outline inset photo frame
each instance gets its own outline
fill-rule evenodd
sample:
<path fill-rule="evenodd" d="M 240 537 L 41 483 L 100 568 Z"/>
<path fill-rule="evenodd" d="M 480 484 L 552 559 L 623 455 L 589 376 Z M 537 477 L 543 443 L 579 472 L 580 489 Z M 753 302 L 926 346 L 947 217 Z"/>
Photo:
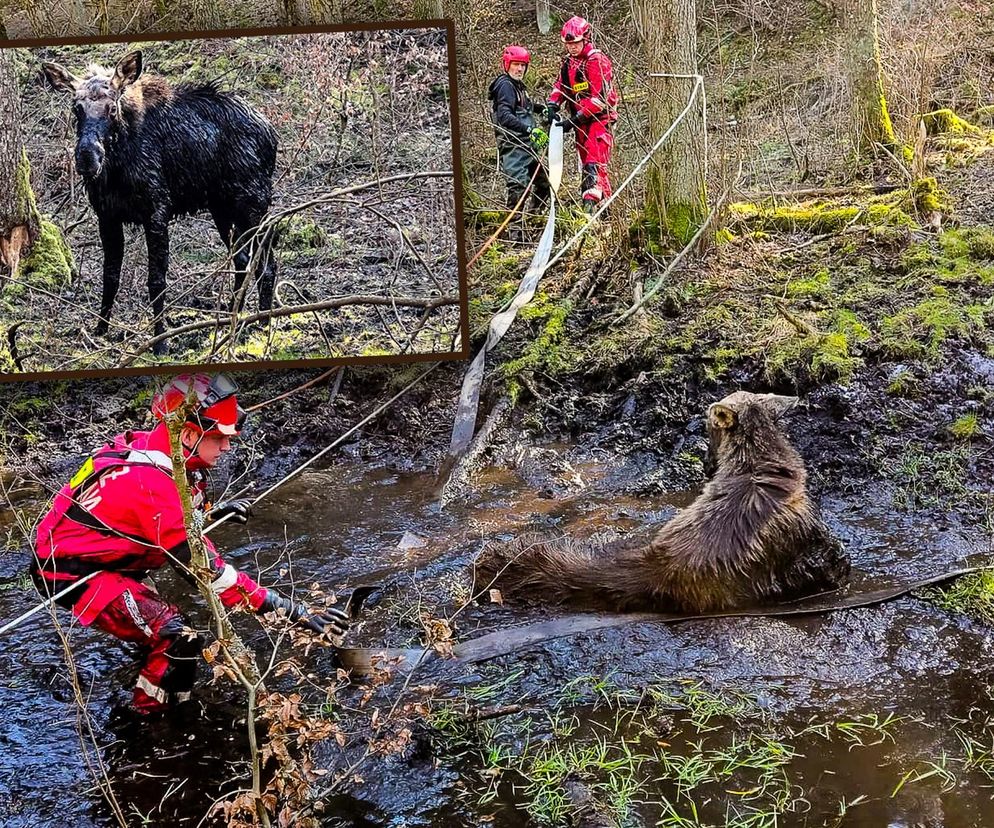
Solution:
<path fill-rule="evenodd" d="M 181 367 L 240 368 L 464 358 L 468 317 L 463 250 L 454 32 L 451 20 L 367 25 L 149 35 L 141 40 L 116 37 L 31 41 L 0 47 L 0 97 L 13 102 L 0 116 L 0 380 L 169 372 Z"/>

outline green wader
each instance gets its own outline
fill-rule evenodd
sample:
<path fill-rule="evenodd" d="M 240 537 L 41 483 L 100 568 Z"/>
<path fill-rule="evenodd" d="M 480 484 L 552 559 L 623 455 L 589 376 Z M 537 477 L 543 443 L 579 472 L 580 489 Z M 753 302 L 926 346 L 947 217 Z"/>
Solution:
<path fill-rule="evenodd" d="M 507 209 L 513 209 L 531 181 L 532 185 L 532 205 L 538 208 L 543 208 L 548 204 L 549 186 L 546 173 L 538 156 L 529 143 L 525 143 L 528 139 L 509 134 L 497 126 L 497 146 L 499 155 L 501 172 L 505 176 L 507 189 Z M 531 127 L 535 126 L 533 113 L 530 108 L 518 107 L 515 111 L 515 115 Z M 535 177 L 532 182 L 533 173 Z"/>

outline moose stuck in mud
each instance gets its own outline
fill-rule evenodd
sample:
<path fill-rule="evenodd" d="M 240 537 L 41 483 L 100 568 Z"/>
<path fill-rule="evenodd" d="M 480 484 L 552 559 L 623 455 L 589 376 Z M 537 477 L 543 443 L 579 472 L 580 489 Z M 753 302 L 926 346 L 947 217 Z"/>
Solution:
<path fill-rule="evenodd" d="M 235 95 L 221 90 L 217 82 L 172 85 L 162 77 L 143 73 L 143 52 L 134 50 L 123 56 L 112 70 L 93 64 L 79 78 L 58 63 L 45 62 L 41 68 L 52 89 L 70 93 L 77 138 L 74 155 L 76 168 L 83 179 L 90 204 L 97 215 L 103 254 L 103 280 L 100 315 L 95 334 L 106 334 L 119 285 L 124 252 L 124 224 L 143 227 L 148 254 L 148 290 L 154 316 L 154 354 L 161 355 L 169 349 L 163 337 L 166 279 L 169 261 L 169 224 L 175 217 L 208 210 L 221 238 L 233 254 L 235 305 L 253 253 L 248 240 L 270 208 L 278 142 L 276 131 L 262 115 Z M 269 248 L 271 236 L 266 233 L 258 260 L 259 310 L 271 309 L 275 274 Z"/>
<path fill-rule="evenodd" d="M 29 374 L 139 368 L 150 365 L 228 364 L 368 356 L 445 354 L 460 349 L 461 295 L 452 132 L 454 105 L 449 86 L 453 47 L 444 26 L 282 34 L 3 49 L 0 80 L 18 94 L 9 143 L 23 150 L 22 186 L 40 231 L 14 264 L 0 263 L 2 290 L 0 371 Z"/>
<path fill-rule="evenodd" d="M 777 420 L 799 401 L 794 397 L 738 391 L 711 405 L 707 411 L 709 450 L 716 472 L 697 499 L 668 523 L 637 536 L 606 543 L 529 533 L 512 542 L 488 546 L 476 564 L 476 583 L 497 585 L 509 598 L 525 597 L 611 611 L 712 612 L 770 604 L 840 587 L 848 581 L 850 560 L 822 521 L 807 494 L 804 462 L 782 431 Z"/>

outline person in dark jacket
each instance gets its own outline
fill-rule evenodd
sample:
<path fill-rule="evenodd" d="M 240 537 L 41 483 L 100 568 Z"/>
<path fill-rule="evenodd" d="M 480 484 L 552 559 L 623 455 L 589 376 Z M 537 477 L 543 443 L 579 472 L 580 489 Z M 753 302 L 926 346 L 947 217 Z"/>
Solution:
<path fill-rule="evenodd" d="M 530 54 L 523 46 L 509 45 L 503 50 L 502 61 L 504 72 L 491 83 L 488 94 L 492 104 L 492 118 L 494 125 L 501 171 L 505 177 L 507 188 L 507 209 L 514 209 L 531 183 L 532 203 L 537 208 L 544 208 L 549 199 L 549 182 L 539 154 L 548 144 L 548 134 L 537 124 L 536 113 L 544 111 L 545 106 L 533 104 L 526 91 L 523 79 L 530 62 Z"/>

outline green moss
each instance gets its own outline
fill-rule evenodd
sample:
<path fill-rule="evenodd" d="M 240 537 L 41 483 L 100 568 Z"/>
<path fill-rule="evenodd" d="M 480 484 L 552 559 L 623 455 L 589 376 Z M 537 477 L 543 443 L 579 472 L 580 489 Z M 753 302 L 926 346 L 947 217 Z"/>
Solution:
<path fill-rule="evenodd" d="M 957 439 L 968 440 L 975 436 L 978 432 L 979 428 L 978 418 L 976 413 L 971 412 L 962 415 L 955 420 L 948 428 L 950 434 Z"/>
<path fill-rule="evenodd" d="M 913 372 L 907 369 L 902 369 L 895 374 L 888 384 L 885 390 L 888 395 L 907 398 L 915 396 L 918 390 L 920 384 Z"/>
<path fill-rule="evenodd" d="M 535 300 L 521 310 L 520 317 L 526 320 L 538 320 L 543 323 L 537 337 L 527 345 L 521 356 L 505 364 L 503 370 L 512 404 L 516 404 L 522 389 L 521 378 L 530 376 L 537 372 L 543 372 L 553 376 L 567 372 L 575 364 L 576 350 L 570 345 L 566 336 L 566 320 L 572 308 L 572 302 L 565 300 L 554 301 L 544 294 L 540 294 Z"/>
<path fill-rule="evenodd" d="M 942 109 L 926 113 L 921 116 L 928 135 L 950 134 L 955 135 L 971 135 L 979 137 L 986 137 L 985 131 L 956 115 L 951 109 Z"/>
<path fill-rule="evenodd" d="M 328 243 L 328 234 L 321 226 L 314 222 L 294 215 L 282 231 L 280 238 L 280 248 L 300 252 L 309 252 L 322 247 Z"/>
<path fill-rule="evenodd" d="M 280 330 L 270 328 L 256 331 L 242 344 L 238 347 L 236 353 L 238 359 L 253 359 L 282 360 L 299 359 L 305 356 L 314 356 L 305 352 L 303 344 L 301 331 L 291 328 Z"/>
<path fill-rule="evenodd" d="M 917 594 L 946 610 L 963 613 L 989 625 L 994 625 L 994 571 L 984 571 L 970 574 L 958 579 L 949 587 L 924 590 Z"/>
<path fill-rule="evenodd" d="M 789 282 L 787 286 L 787 295 L 793 298 L 805 298 L 822 297 L 830 291 L 830 276 L 827 268 L 822 268 L 811 277 L 807 279 L 800 279 Z"/>
<path fill-rule="evenodd" d="M 965 242 L 969 254 L 972 259 L 982 261 L 994 261 L 994 229 L 987 226 L 964 227 L 956 232 Z"/>
<path fill-rule="evenodd" d="M 767 374 L 773 377 L 784 377 L 797 380 L 797 368 L 803 368 L 808 377 L 817 381 L 828 381 L 837 380 L 844 383 L 850 379 L 853 372 L 863 362 L 850 354 L 848 337 L 840 331 L 796 338 L 773 349 L 766 361 Z"/>
<path fill-rule="evenodd" d="M 29 225 L 35 226 L 40 220 L 34 193 L 30 181 L 31 168 L 26 152 L 22 149 L 21 158 L 15 174 L 16 178 L 14 185 L 15 203 L 15 210 L 18 218 L 28 220 Z"/>
<path fill-rule="evenodd" d="M 814 234 L 836 233 L 857 222 L 873 225 L 885 225 L 910 228 L 916 224 L 899 205 L 882 201 L 870 202 L 866 204 L 840 206 L 818 202 L 810 202 L 805 204 L 776 207 L 766 207 L 752 203 L 737 202 L 729 205 L 730 220 L 754 230 L 785 232 L 806 232 Z"/>
<path fill-rule="evenodd" d="M 902 256 L 901 263 L 905 272 L 946 284 L 975 284 L 986 287 L 994 286 L 994 229 L 985 226 L 950 229 L 942 232 L 936 238 L 910 246 Z"/>
<path fill-rule="evenodd" d="M 935 212 L 950 213 L 950 204 L 948 195 L 940 188 L 934 177 L 926 177 L 913 182 L 907 192 L 907 197 L 901 200 L 908 204 L 909 211 L 926 216 Z"/>
<path fill-rule="evenodd" d="M 266 89 L 276 89 L 284 87 L 286 80 L 282 67 L 274 64 L 260 69 L 255 76 L 256 86 Z"/>
<path fill-rule="evenodd" d="M 34 285 L 54 287 L 70 282 L 76 270 L 75 259 L 60 230 L 53 222 L 43 218 L 40 223 L 40 229 L 28 256 L 21 262 L 18 275 L 21 280 Z"/>
<path fill-rule="evenodd" d="M 679 203 L 672 201 L 662 205 L 657 197 L 651 197 L 642 212 L 636 216 L 630 228 L 630 235 L 634 247 L 643 246 L 655 255 L 660 255 L 671 246 L 681 249 L 689 243 L 704 222 L 708 214 L 706 197 L 706 193 L 701 192 L 696 202 Z M 659 180 L 659 172 L 654 170 L 649 175 L 649 193 L 663 192 L 664 186 Z"/>
<path fill-rule="evenodd" d="M 949 296 L 948 290 L 939 284 L 932 288 L 932 297 L 881 320 L 881 345 L 885 353 L 895 357 L 918 357 L 937 354 L 941 345 L 950 337 L 965 337 L 984 328 L 984 307 L 980 305 L 965 305 Z"/>

